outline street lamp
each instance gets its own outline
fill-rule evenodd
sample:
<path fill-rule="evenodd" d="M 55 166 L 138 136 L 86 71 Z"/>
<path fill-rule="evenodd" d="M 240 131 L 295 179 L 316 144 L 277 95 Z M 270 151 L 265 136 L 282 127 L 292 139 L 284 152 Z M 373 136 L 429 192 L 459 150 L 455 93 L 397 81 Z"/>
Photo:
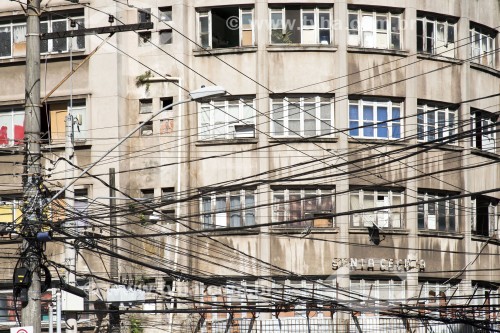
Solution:
<path fill-rule="evenodd" d="M 217 97 L 223 96 L 226 94 L 226 90 L 220 86 L 209 86 L 207 87 L 203 86 L 199 89 L 189 92 L 190 99 L 179 101 L 166 106 L 151 115 L 148 119 L 141 123 L 126 135 L 116 144 L 95 161 L 82 171 L 78 176 L 73 179 L 54 195 L 49 202 L 51 202 L 56 199 L 67 189 L 72 185 L 80 178 L 82 177 L 107 156 L 146 124 L 164 111 L 178 105 L 193 101 L 200 102 L 205 102 Z"/>

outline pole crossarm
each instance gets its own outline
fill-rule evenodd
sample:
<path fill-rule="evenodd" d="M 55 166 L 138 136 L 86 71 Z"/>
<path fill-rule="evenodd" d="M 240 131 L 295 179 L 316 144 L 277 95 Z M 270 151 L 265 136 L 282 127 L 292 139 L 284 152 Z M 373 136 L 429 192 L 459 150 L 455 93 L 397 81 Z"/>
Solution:
<path fill-rule="evenodd" d="M 101 27 L 91 28 L 63 31 L 48 33 L 43 33 L 39 36 L 41 40 L 45 40 L 61 38 L 74 37 L 87 35 L 104 34 L 113 34 L 119 32 L 123 32 L 141 30 L 149 30 L 153 29 L 154 25 L 152 22 L 146 22 L 142 23 Z"/>

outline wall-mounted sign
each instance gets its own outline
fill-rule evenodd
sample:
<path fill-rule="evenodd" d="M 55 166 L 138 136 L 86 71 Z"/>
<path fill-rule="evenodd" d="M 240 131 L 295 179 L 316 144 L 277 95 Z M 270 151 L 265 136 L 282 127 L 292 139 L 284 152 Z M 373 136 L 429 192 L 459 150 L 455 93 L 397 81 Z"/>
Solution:
<path fill-rule="evenodd" d="M 352 271 L 364 270 L 369 271 L 375 271 L 402 272 L 414 269 L 418 269 L 418 271 L 425 271 L 425 259 L 385 259 L 363 258 L 334 258 L 332 261 L 332 270 L 337 270 L 342 267 L 348 267 Z"/>

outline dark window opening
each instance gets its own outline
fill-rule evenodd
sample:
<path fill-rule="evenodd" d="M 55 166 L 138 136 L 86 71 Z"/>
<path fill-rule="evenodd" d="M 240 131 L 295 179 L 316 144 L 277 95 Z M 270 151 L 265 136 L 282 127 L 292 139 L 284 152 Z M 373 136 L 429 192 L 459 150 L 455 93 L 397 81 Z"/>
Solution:
<path fill-rule="evenodd" d="M 228 24 L 229 20 L 233 20 L 235 18 L 239 18 L 239 7 L 226 7 L 222 8 L 215 8 L 211 10 L 212 16 L 212 48 L 236 47 L 240 45 L 239 36 L 239 29 L 234 27 L 239 27 L 239 21 L 232 23 L 230 27 Z"/>

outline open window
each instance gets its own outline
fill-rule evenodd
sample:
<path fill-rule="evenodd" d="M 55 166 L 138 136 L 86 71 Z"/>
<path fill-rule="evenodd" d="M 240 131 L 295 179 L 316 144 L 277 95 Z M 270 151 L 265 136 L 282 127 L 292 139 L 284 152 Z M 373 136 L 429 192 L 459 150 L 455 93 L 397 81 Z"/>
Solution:
<path fill-rule="evenodd" d="M 496 152 L 496 132 L 498 120 L 498 115 L 488 112 L 480 110 L 473 109 L 471 113 L 471 121 L 472 133 L 471 137 L 472 141 L 472 146 L 483 151 Z"/>
<path fill-rule="evenodd" d="M 477 63 L 481 64 L 486 66 L 495 67 L 495 63 L 496 59 L 495 57 L 497 50 L 495 47 L 495 39 L 498 31 L 476 24 L 471 24 L 470 33 L 471 57 L 471 61 Z"/>
<path fill-rule="evenodd" d="M 453 58 L 456 56 L 456 25 L 457 19 L 455 18 L 436 17 L 422 14 L 417 18 L 417 49 L 419 52 L 448 57 Z"/>
<path fill-rule="evenodd" d="M 275 7 L 274 4 L 270 9 L 271 34 L 270 38 L 271 44 L 320 44 L 327 45 L 332 43 L 332 23 L 331 25 L 332 8 L 327 6 L 323 7 L 291 5 Z"/>
<path fill-rule="evenodd" d="M 434 230 L 446 232 L 456 232 L 458 221 L 457 209 L 458 205 L 458 199 L 453 199 L 447 198 L 453 194 L 445 193 L 437 193 L 430 191 L 419 191 L 418 198 L 419 203 L 417 208 L 418 212 L 418 230 Z"/>
<path fill-rule="evenodd" d="M 487 237 L 492 236 L 499 231 L 499 223 L 498 206 L 499 200 L 491 197 L 483 196 L 478 196 L 471 199 L 472 209 L 472 233 L 476 235 L 483 236 Z"/>
<path fill-rule="evenodd" d="M 69 112 L 73 116 L 75 121 L 74 128 L 74 140 L 79 141 L 87 139 L 88 120 L 86 108 L 86 101 L 82 99 L 81 100 L 65 101 L 50 102 L 45 105 L 42 114 L 49 117 L 49 119 L 42 119 L 42 132 L 49 132 L 49 138 L 46 137 L 42 138 L 46 140 L 49 139 L 50 144 L 62 144 L 65 142 L 66 118 Z"/>
<path fill-rule="evenodd" d="M 382 12 L 370 10 L 352 9 L 348 13 L 349 23 L 348 45 L 351 46 L 366 48 L 373 48 L 398 50 L 402 48 L 401 33 L 402 16 L 401 12 Z"/>
<path fill-rule="evenodd" d="M 204 48 L 226 48 L 233 47 L 254 46 L 253 8 L 234 7 L 230 6 L 228 7 L 213 8 L 206 10 L 201 10 L 198 12 L 199 26 L 198 24 L 199 44 Z"/>
<path fill-rule="evenodd" d="M 220 227 L 238 227 L 252 225 L 256 225 L 255 208 L 255 190 L 249 189 L 244 189 L 240 190 L 235 190 L 227 192 L 216 192 L 203 194 L 201 200 L 200 205 L 203 227 L 209 229 Z"/>
<path fill-rule="evenodd" d="M 368 210 L 364 212 L 356 212 L 352 214 L 350 218 L 352 227 L 371 227 L 375 225 L 379 228 L 404 228 L 403 213 L 402 207 L 390 207 L 402 205 L 403 200 L 403 192 L 394 190 L 385 190 L 353 189 L 350 194 L 350 211 Z"/>

